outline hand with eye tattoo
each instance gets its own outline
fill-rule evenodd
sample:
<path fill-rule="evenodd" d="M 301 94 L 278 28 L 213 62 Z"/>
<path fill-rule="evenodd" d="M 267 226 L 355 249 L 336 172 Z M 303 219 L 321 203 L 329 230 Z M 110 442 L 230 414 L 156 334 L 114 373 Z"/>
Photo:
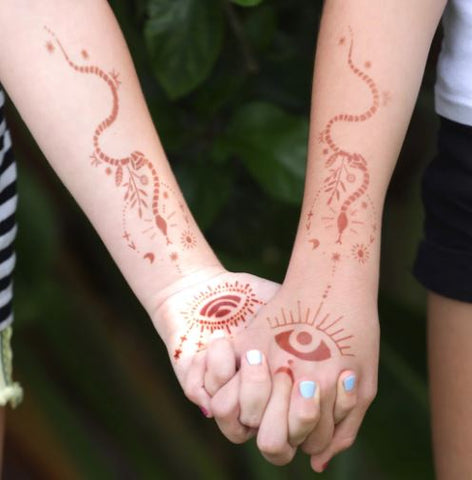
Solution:
<path fill-rule="evenodd" d="M 279 288 L 278 284 L 249 274 L 228 272 L 222 267 L 217 270 L 203 271 L 192 274 L 166 288 L 161 294 L 155 308 L 151 312 L 151 317 L 156 329 L 166 345 L 176 375 L 188 399 L 198 405 L 206 416 L 212 416 L 209 392 L 213 392 L 216 385 L 221 386 L 235 375 L 237 366 L 237 359 L 232 349 L 222 338 L 236 337 L 238 333 L 248 331 L 255 317 L 260 310 L 274 295 Z M 211 358 L 207 359 L 209 351 Z"/>
<path fill-rule="evenodd" d="M 204 388 L 212 395 L 211 410 L 222 432 L 233 442 L 240 443 L 256 433 L 258 447 L 267 460 L 279 466 L 290 462 L 299 446 L 312 457 L 312 467 L 319 472 L 333 455 L 350 446 L 355 438 L 367 408 L 376 393 L 379 333 L 376 306 L 363 301 L 350 303 L 350 315 L 338 314 L 340 307 L 333 302 L 315 300 L 319 296 L 305 293 L 307 289 L 284 285 L 269 303 L 259 311 L 255 319 L 248 328 L 236 334 L 232 342 L 227 339 L 216 339 L 209 346 L 207 354 L 207 371 Z M 212 375 L 222 358 L 231 358 L 232 354 L 237 356 L 240 369 L 233 378 Z"/>

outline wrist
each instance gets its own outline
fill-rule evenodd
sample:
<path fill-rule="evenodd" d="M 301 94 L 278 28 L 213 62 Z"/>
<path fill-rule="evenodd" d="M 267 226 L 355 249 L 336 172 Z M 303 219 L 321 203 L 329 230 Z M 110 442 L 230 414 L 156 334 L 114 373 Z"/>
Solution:
<path fill-rule="evenodd" d="M 215 261 L 204 263 L 188 265 L 183 273 L 177 277 L 172 277 L 169 282 L 164 284 L 145 301 L 142 302 L 144 308 L 151 318 L 155 318 L 156 314 L 163 303 L 164 303 L 171 297 L 179 292 L 192 286 L 218 276 L 227 272 L 227 271 L 215 257 Z"/>
<path fill-rule="evenodd" d="M 309 296 L 343 303 L 349 299 L 349 303 L 376 304 L 377 300 L 379 271 L 379 248 L 373 243 L 368 246 L 359 242 L 345 242 L 341 244 L 336 244 L 332 242 L 324 242 L 320 239 L 317 248 L 313 248 L 308 238 L 305 236 L 296 243 L 283 285 L 283 290 L 287 289 L 305 297 Z"/>

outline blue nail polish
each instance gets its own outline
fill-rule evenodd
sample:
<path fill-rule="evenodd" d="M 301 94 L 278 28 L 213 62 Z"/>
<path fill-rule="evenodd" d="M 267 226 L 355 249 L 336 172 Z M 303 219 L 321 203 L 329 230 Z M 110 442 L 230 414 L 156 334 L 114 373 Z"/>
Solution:
<path fill-rule="evenodd" d="M 251 350 L 247 352 L 246 353 L 246 358 L 249 365 L 260 365 L 262 362 L 262 353 L 258 350 Z"/>
<path fill-rule="evenodd" d="M 312 381 L 301 381 L 299 385 L 299 389 L 300 393 L 303 398 L 313 398 L 315 394 L 316 388 L 316 384 Z"/>
<path fill-rule="evenodd" d="M 355 386 L 356 380 L 356 379 L 355 375 L 350 375 L 344 379 L 343 382 L 344 388 L 346 392 L 349 392 L 353 390 Z"/>

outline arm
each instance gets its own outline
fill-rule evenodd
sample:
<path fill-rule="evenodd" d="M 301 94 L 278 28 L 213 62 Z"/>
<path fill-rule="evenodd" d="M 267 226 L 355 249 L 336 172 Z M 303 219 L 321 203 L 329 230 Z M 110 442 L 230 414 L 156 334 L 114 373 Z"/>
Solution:
<path fill-rule="evenodd" d="M 127 47 L 110 8 L 105 1 L 88 0 L 79 2 L 50 0 L 43 2 L 2 2 L 0 9 L 0 36 L 3 47 L 0 53 L 0 79 L 51 165 L 90 219 L 135 293 L 148 311 L 155 307 L 156 293 L 183 277 L 197 271 L 217 269 L 221 266 L 200 232 L 187 207 L 170 168 L 146 106 Z"/>
<path fill-rule="evenodd" d="M 413 2 L 392 0 L 384 2 L 328 0 L 325 4 L 319 35 L 315 62 L 307 175 L 301 219 L 289 268 L 282 290 L 286 292 L 296 291 L 303 306 L 321 309 L 313 324 L 323 331 L 320 336 L 331 349 L 332 358 L 320 364 L 320 384 L 328 387 L 326 375 L 336 363 L 338 371 L 351 369 L 358 375 L 357 404 L 335 429 L 332 444 L 328 440 L 333 427 L 322 410 L 318 430 L 305 441 L 304 450 L 313 454 L 312 465 L 319 470 L 331 456 L 352 443 L 366 409 L 376 392 L 378 353 L 377 299 L 380 249 L 380 227 L 385 193 L 405 135 L 416 100 L 431 42 L 446 2 L 442 0 L 424 0 Z M 291 338 L 287 345 L 296 348 L 296 341 Z"/>
<path fill-rule="evenodd" d="M 312 465 L 319 470 L 335 454 L 352 443 L 364 414 L 376 391 L 378 354 L 377 299 L 380 253 L 380 229 L 385 193 L 402 145 L 416 100 L 432 39 L 445 6 L 446 0 L 396 1 L 378 2 L 329 0 L 325 4 L 318 40 L 314 75 L 308 162 L 305 193 L 301 219 L 284 289 L 305 288 L 305 298 L 315 292 L 319 299 L 330 287 L 325 300 L 326 312 L 342 318 L 339 323 L 346 329 L 334 339 L 346 338 L 338 343 L 342 368 L 353 368 L 358 377 L 357 405 L 336 428 L 331 444 L 323 450 L 313 436 L 305 443 L 306 451 L 317 454 L 312 458 Z"/>
<path fill-rule="evenodd" d="M 126 44 L 107 2 L 98 0 L 67 0 L 23 1 L 0 1 L 0 79 L 51 165 L 91 221 L 131 287 L 146 310 L 167 347 L 178 377 L 189 398 L 209 409 L 207 397 L 197 377 L 205 374 L 201 369 L 203 355 L 195 355 L 204 348 L 212 331 L 223 328 L 228 332 L 242 327 L 275 291 L 275 284 L 247 275 L 226 272 L 203 237 L 189 211 L 170 168 L 146 106 Z M 193 365 L 195 372 L 189 376 L 189 370 Z"/>
<path fill-rule="evenodd" d="M 377 2 L 366 0 L 326 0 L 319 33 L 314 74 L 309 149 L 305 191 L 301 218 L 291 260 L 283 286 L 267 307 L 260 312 L 253 331 L 241 335 L 241 351 L 257 347 L 266 353 L 273 375 L 272 393 L 259 428 L 258 445 L 267 458 L 275 463 L 286 463 L 293 457 L 295 446 L 303 443 L 303 449 L 312 456 L 312 467 L 320 472 L 333 455 L 352 444 L 367 408 L 376 393 L 379 340 L 377 301 L 381 219 L 386 189 L 400 150 L 418 93 L 430 45 L 446 0 L 392 0 Z M 300 380 L 314 381 L 316 385 L 315 406 L 305 403 L 298 391 Z M 242 398 L 240 418 L 246 418 L 251 406 Z M 214 411 L 219 411 L 217 394 L 213 399 Z M 344 384 L 343 379 L 352 378 L 351 372 L 357 381 Z M 279 422 L 282 411 L 288 422 Z"/>
<path fill-rule="evenodd" d="M 446 2 L 445 0 L 399 1 L 377 2 L 328 0 L 325 5 L 318 40 L 314 75 L 308 162 L 305 192 L 301 219 L 286 282 L 312 282 L 319 276 L 312 274 L 322 267 L 323 271 L 330 271 L 332 259 L 329 255 L 322 259 L 320 253 L 326 249 L 340 254 L 336 277 L 349 278 L 349 284 L 344 292 L 352 297 L 368 289 L 375 297 L 378 277 L 381 219 L 385 193 L 407 129 L 416 100 L 431 42 Z"/>

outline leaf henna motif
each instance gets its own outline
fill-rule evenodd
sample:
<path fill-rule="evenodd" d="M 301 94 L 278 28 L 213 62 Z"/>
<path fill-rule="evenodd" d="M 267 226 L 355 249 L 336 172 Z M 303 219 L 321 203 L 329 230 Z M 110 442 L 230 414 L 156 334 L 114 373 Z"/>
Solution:
<path fill-rule="evenodd" d="M 218 330 L 223 331 L 230 335 L 238 328 L 247 321 L 250 316 L 254 315 L 256 307 L 264 304 L 256 296 L 250 284 L 243 284 L 237 281 L 233 283 L 227 282 L 213 287 L 211 286 L 198 294 L 189 302 L 186 309 L 181 313 L 186 322 L 185 332 L 180 336 L 179 343 L 173 354 L 174 359 L 178 360 L 184 350 L 184 344 L 192 343 L 195 351 L 199 351 L 205 348 L 210 334 Z"/>
<path fill-rule="evenodd" d="M 281 308 L 280 316 L 268 317 L 267 321 L 272 329 L 285 329 L 274 336 L 277 345 L 286 352 L 304 361 L 321 362 L 330 359 L 336 351 L 342 356 L 355 356 L 350 352 L 351 346 L 349 342 L 354 335 L 346 335 L 345 330 L 341 325 L 342 315 L 331 321 L 331 314 L 326 314 L 321 318 L 322 302 L 312 315 L 309 307 L 302 311 L 301 302 L 297 301 L 297 312 Z"/>

